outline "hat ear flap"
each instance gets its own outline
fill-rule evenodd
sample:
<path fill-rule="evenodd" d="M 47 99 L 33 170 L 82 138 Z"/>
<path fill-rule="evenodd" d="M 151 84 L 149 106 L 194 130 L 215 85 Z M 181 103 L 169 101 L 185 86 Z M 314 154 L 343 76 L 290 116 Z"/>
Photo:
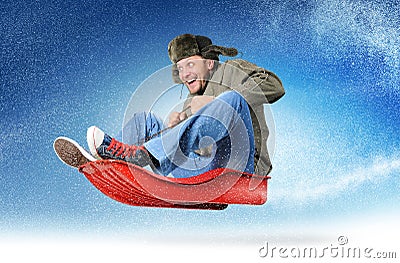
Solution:
<path fill-rule="evenodd" d="M 181 84 L 183 83 L 179 76 L 179 72 L 176 64 L 173 64 L 172 67 L 172 78 L 174 82 L 174 83 Z"/>
<path fill-rule="evenodd" d="M 203 53 L 201 54 L 206 54 L 212 52 L 226 56 L 233 57 L 237 55 L 238 53 L 237 49 L 233 48 L 229 48 L 215 45 L 211 45 L 206 47 L 201 51 Z"/>

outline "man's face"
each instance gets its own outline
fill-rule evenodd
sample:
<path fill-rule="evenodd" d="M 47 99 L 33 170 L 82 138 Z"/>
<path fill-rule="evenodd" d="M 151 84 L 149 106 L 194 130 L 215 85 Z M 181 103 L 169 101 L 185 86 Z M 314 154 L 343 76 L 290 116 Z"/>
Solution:
<path fill-rule="evenodd" d="M 214 61 L 212 60 L 204 59 L 200 56 L 196 55 L 181 60 L 177 62 L 177 67 L 179 72 L 179 76 L 182 81 L 187 87 L 191 94 L 203 93 L 206 86 L 207 81 L 210 75 L 210 71 L 214 66 Z"/>

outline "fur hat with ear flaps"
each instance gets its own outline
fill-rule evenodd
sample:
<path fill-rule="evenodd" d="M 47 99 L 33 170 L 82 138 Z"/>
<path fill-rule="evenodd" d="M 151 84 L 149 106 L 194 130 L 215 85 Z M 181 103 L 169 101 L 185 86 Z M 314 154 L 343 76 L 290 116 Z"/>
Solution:
<path fill-rule="evenodd" d="M 219 60 L 219 55 L 234 57 L 238 54 L 237 49 L 213 45 L 211 40 L 207 37 L 203 36 L 188 34 L 184 34 L 174 38 L 168 45 L 168 51 L 169 57 L 171 61 L 174 65 L 172 71 L 172 75 L 175 83 L 182 83 L 179 77 L 179 73 L 175 64 L 182 59 L 192 56 L 198 55 L 206 59 Z"/>

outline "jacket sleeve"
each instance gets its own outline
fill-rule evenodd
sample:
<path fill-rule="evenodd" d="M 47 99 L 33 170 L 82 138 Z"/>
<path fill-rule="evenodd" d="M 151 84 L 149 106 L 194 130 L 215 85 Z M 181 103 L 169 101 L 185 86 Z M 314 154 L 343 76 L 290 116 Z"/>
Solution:
<path fill-rule="evenodd" d="M 235 80 L 231 83 L 230 87 L 242 94 L 250 104 L 257 105 L 268 103 L 270 104 L 275 102 L 281 98 L 285 93 L 281 80 L 272 72 L 258 66 L 245 60 L 238 59 L 238 60 L 230 60 L 231 67 L 227 71 L 232 71 L 230 75 Z"/>

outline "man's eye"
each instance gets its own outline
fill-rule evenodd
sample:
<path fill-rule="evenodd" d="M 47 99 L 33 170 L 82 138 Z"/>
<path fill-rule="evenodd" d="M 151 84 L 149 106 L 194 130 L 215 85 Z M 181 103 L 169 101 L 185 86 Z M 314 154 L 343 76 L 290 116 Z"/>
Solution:
<path fill-rule="evenodd" d="M 177 67 L 177 68 L 180 73 L 183 69 L 183 67 Z"/>
<path fill-rule="evenodd" d="M 189 64 L 188 62 L 188 67 L 192 68 L 194 65 L 193 61 L 192 63 L 191 61 Z"/>

